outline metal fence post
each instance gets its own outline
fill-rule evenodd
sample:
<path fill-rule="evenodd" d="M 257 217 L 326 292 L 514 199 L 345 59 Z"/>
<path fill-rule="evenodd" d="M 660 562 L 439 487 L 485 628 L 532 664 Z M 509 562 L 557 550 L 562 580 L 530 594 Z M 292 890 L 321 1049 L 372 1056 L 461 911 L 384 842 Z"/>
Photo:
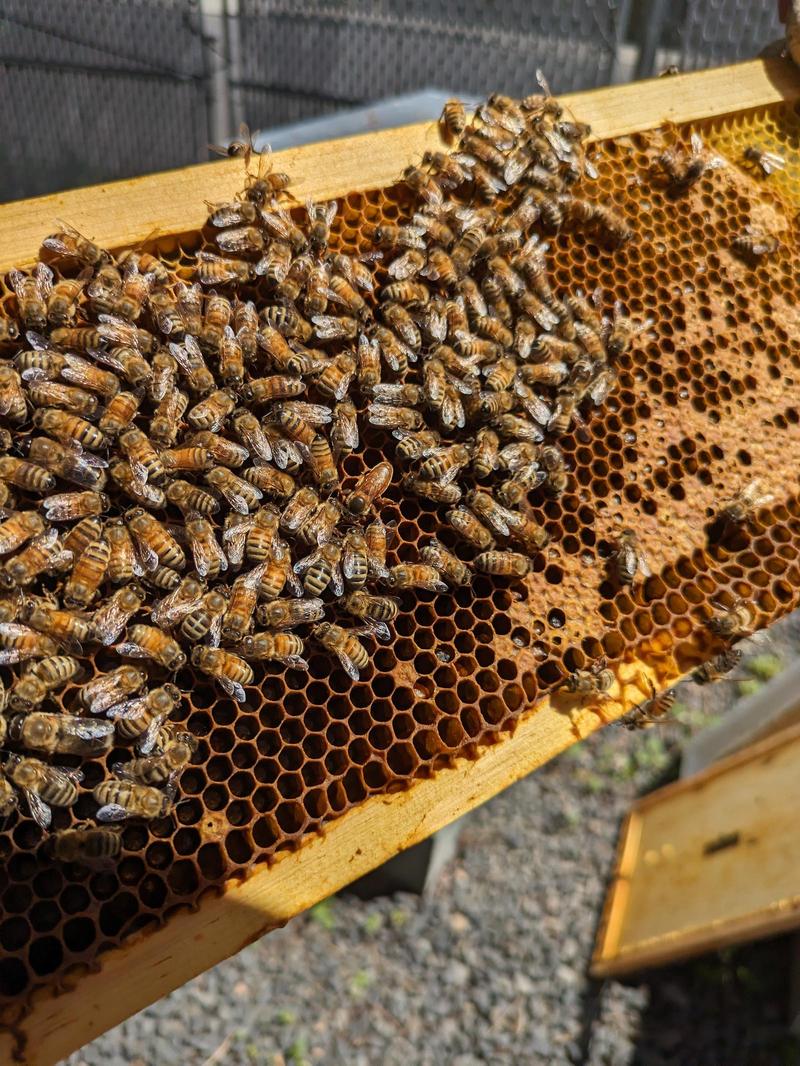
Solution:
<path fill-rule="evenodd" d="M 635 74 L 636 80 L 653 76 L 657 49 L 661 43 L 666 14 L 668 9 L 668 0 L 651 0 L 647 12 L 647 21 L 645 22 Z"/>
<path fill-rule="evenodd" d="M 203 50 L 207 81 L 207 90 L 210 142 L 223 145 L 233 133 L 228 71 L 229 65 L 227 42 L 227 16 L 225 0 L 199 0 L 200 22 L 203 35 Z"/>

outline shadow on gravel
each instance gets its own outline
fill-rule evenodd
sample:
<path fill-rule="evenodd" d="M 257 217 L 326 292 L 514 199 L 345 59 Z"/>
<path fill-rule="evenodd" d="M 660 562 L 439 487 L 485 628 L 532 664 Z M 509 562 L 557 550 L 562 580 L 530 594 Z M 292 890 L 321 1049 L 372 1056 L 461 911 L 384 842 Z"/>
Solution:
<path fill-rule="evenodd" d="M 745 945 L 631 977 L 624 983 L 636 985 L 646 1005 L 640 1014 L 638 1032 L 632 1037 L 635 1049 L 627 1066 L 798 1066 L 800 1062 L 800 1042 L 789 1033 L 789 1000 L 793 946 L 791 936 Z M 604 991 L 610 982 L 590 981 L 584 996 L 580 1063 L 605 1062 L 592 1054 L 591 1035 L 600 1014 Z"/>

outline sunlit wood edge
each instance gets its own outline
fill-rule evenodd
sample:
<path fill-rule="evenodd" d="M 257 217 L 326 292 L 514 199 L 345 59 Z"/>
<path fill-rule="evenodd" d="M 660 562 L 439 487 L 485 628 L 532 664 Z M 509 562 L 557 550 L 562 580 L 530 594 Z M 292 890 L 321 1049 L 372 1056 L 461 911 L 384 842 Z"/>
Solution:
<path fill-rule="evenodd" d="M 32 264 L 43 239 L 61 218 L 106 248 L 117 248 L 138 243 L 152 237 L 191 232 L 203 226 L 206 216 L 205 203 L 231 200 L 244 184 L 243 160 L 224 160 L 0 205 L 0 271 Z M 800 96 L 800 76 L 789 60 L 758 60 L 698 73 L 682 75 L 569 95 L 561 99 L 575 117 L 590 124 L 595 138 L 615 137 L 653 128 L 663 122 L 689 122 Z M 430 122 L 288 149 L 271 156 L 271 168 L 290 174 L 293 194 L 300 203 L 307 198 L 326 199 L 348 192 L 389 186 L 406 165 L 418 159 L 425 150 L 441 146 L 437 124 Z"/>

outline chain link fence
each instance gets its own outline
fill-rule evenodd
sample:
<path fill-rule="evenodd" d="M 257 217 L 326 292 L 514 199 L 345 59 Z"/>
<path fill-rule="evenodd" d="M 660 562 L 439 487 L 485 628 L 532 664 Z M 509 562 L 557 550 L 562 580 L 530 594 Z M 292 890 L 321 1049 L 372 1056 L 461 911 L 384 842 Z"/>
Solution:
<path fill-rule="evenodd" d="M 10 199 L 182 165 L 208 158 L 207 143 L 231 134 L 243 119 L 253 127 L 273 127 L 430 87 L 475 97 L 496 90 L 518 95 L 535 89 L 537 67 L 544 69 L 556 93 L 605 85 L 637 68 L 638 75 L 655 74 L 665 55 L 686 70 L 749 57 L 780 35 L 775 0 L 455 0 L 57 0 L 0 0 L 0 199 Z"/>

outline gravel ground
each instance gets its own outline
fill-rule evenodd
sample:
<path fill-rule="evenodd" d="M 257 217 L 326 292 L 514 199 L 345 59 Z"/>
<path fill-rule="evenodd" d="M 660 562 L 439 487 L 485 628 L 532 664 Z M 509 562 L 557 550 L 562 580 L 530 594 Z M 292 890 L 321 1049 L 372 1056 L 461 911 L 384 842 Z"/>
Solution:
<path fill-rule="evenodd" d="M 635 983 L 593 982 L 585 975 L 621 820 L 632 799 L 674 775 L 679 739 L 724 707 L 735 685 L 701 697 L 684 686 L 679 726 L 635 734 L 613 727 L 587 740 L 482 807 L 467 820 L 456 856 L 428 899 L 401 894 L 365 902 L 344 894 L 329 900 L 124 1023 L 67 1060 L 70 1066 L 312 1066 L 477 1066 L 481 1064 L 639 1066 L 779 1066 L 800 1063 L 800 1045 L 786 1033 L 790 940 L 784 939 L 748 946 L 647 975 Z M 774 671 L 799 644 L 800 625 L 794 618 L 777 630 L 772 648 L 750 661 L 755 684 Z"/>

